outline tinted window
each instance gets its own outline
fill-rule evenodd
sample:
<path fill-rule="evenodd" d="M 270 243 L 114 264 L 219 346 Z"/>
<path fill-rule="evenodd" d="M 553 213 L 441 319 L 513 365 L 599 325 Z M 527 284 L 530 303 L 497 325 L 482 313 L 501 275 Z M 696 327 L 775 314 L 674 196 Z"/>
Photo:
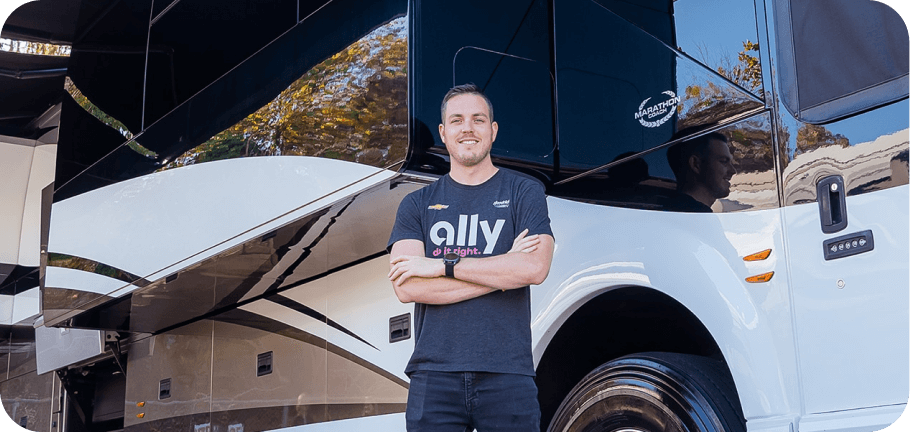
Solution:
<path fill-rule="evenodd" d="M 351 3 L 336 0 L 328 4 L 273 42 L 257 47 L 253 56 L 236 66 L 140 133 L 116 127 L 122 123 L 99 109 L 90 97 L 64 106 L 62 117 L 58 179 L 55 200 L 63 199 L 109 184 L 154 172 L 182 157 L 184 164 L 248 155 L 315 155 L 357 161 L 377 166 L 386 166 L 402 159 L 406 142 L 406 25 L 403 19 L 392 25 L 389 20 L 406 12 L 405 1 L 375 2 L 362 6 L 358 14 L 350 15 Z M 203 14 L 192 24 L 206 27 L 209 16 Z M 188 152 L 198 147 L 199 156 L 193 159 Z M 163 15 L 162 20 L 176 10 L 172 9 Z"/>
<path fill-rule="evenodd" d="M 460 5 L 459 9 L 477 11 L 467 19 L 454 14 L 451 5 L 438 2 L 422 2 L 415 12 L 415 34 L 418 39 L 412 59 L 418 73 L 414 77 L 414 143 L 417 154 L 414 165 L 427 164 L 423 169 L 447 171 L 449 166 L 444 160 L 427 157 L 424 152 L 447 154 L 436 130 L 440 122 L 440 103 L 445 94 L 453 85 L 471 82 L 480 86 L 490 99 L 494 108 L 494 119 L 501 128 L 491 151 L 498 163 L 530 163 L 547 171 L 553 164 L 552 80 L 550 71 L 549 12 L 545 1 L 514 0 L 503 2 L 472 1 Z"/>
<path fill-rule="evenodd" d="M 906 100 L 888 106 L 824 125 L 817 125 L 798 121 L 786 112 L 782 112 L 781 137 L 785 146 L 783 177 L 785 203 L 789 205 L 816 201 L 816 182 L 829 175 L 842 175 L 849 196 L 908 184 L 908 154 L 910 103 Z"/>
<path fill-rule="evenodd" d="M 407 146 L 407 18 L 398 18 L 368 34 L 358 41 L 309 70 L 267 104 L 234 125 L 168 162 L 161 170 L 217 160 L 253 156 L 314 156 L 346 160 L 379 167 L 388 167 L 403 160 Z"/>
<path fill-rule="evenodd" d="M 900 16 L 887 5 L 873 1 L 839 0 L 775 0 L 774 7 L 782 102 L 787 110 L 796 118 L 809 123 L 823 124 L 908 97 L 908 31 Z"/>
<path fill-rule="evenodd" d="M 761 68 L 755 8 L 753 0 L 727 0 L 723 1 L 701 0 L 678 0 L 673 2 L 673 20 L 676 36 L 676 47 L 685 54 L 759 97 L 763 98 Z"/>
<path fill-rule="evenodd" d="M 598 204 L 645 209 L 685 212 L 726 212 L 775 208 L 778 204 L 777 182 L 775 177 L 771 122 L 769 114 L 760 114 L 720 130 L 713 136 L 683 141 L 671 147 L 664 147 L 637 157 L 632 153 L 621 154 L 616 159 L 624 161 L 605 170 L 553 187 L 551 194 Z"/>
<path fill-rule="evenodd" d="M 153 20 L 158 19 L 160 14 L 166 10 L 168 6 L 169 6 L 175 2 L 175 0 L 153 0 L 153 4 L 152 13 Z"/>
<path fill-rule="evenodd" d="M 82 2 L 67 74 L 90 101 L 109 116 L 119 121 L 135 134 L 142 129 L 141 106 L 145 68 L 145 59 L 151 2 L 147 0 L 138 0 L 99 5 L 94 2 Z M 91 140 L 92 136 L 79 138 Z"/>
<path fill-rule="evenodd" d="M 286 0 L 265 2 L 250 0 L 243 1 L 181 0 L 156 21 L 149 32 L 149 49 L 145 112 L 145 124 L 149 125 L 178 105 L 227 72 L 296 24 L 297 5 L 295 0 Z"/>
<path fill-rule="evenodd" d="M 588 0 L 572 0 L 556 4 L 556 55 L 559 127 L 560 169 L 569 175 L 610 163 L 628 155 L 647 150 L 669 141 L 678 130 L 708 125 L 759 110 L 764 106 L 761 100 L 738 86 L 716 71 L 678 52 L 655 34 L 672 35 L 674 22 L 669 17 L 669 6 L 643 29 L 599 3 Z"/>

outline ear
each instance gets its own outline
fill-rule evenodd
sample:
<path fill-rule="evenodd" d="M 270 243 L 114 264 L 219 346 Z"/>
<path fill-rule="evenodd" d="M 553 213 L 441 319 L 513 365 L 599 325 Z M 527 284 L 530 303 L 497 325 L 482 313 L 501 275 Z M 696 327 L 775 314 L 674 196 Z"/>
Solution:
<path fill-rule="evenodd" d="M 687 163 L 689 170 L 696 174 L 700 174 L 700 162 L 701 162 L 699 157 L 695 155 L 690 155 L 687 161 Z"/>
<path fill-rule="evenodd" d="M 494 121 L 491 125 L 492 129 L 492 132 L 491 143 L 495 141 L 498 131 L 498 123 Z"/>
<path fill-rule="evenodd" d="M 438 132 L 443 143 L 446 144 L 445 141 L 445 128 L 443 124 L 439 124 L 438 127 Z"/>

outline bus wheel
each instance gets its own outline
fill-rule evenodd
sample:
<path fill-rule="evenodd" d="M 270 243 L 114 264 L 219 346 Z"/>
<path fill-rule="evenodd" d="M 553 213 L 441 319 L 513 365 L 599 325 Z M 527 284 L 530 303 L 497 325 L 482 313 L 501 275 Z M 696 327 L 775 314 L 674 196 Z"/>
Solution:
<path fill-rule="evenodd" d="M 732 378 L 723 363 L 706 357 L 674 353 L 652 352 L 629 355 L 605 363 L 587 375 L 565 398 L 555 414 L 549 428 L 548 432 L 592 432 L 596 431 L 615 432 L 701 431 L 745 432 L 745 423 Z"/>

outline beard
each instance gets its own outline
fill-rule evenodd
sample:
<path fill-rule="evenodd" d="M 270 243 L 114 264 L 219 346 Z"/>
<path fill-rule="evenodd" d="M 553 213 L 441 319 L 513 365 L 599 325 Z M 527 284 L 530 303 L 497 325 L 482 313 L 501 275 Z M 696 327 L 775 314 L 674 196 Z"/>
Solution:
<path fill-rule="evenodd" d="M 490 153 L 490 148 L 475 153 L 463 152 L 462 153 L 456 152 L 450 152 L 450 157 L 456 161 L 461 165 L 467 167 L 472 167 L 477 165 L 487 158 Z"/>

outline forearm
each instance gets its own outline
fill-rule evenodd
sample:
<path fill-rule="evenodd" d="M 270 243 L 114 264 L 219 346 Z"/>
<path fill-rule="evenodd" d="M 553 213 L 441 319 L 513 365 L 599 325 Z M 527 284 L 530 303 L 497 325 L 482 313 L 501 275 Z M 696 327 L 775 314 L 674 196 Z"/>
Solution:
<path fill-rule="evenodd" d="M 424 278 L 420 277 L 410 277 L 401 284 L 393 283 L 393 288 L 400 301 L 404 303 L 414 302 L 434 305 L 451 304 L 474 298 L 496 290 L 483 285 L 445 277 Z"/>
<path fill-rule="evenodd" d="M 422 256 L 423 250 L 422 242 L 415 240 L 402 240 L 394 244 L 391 253 L 389 278 L 400 301 L 405 302 L 418 302 L 428 304 L 448 304 L 474 298 L 499 289 L 511 289 L 542 283 L 548 273 L 554 248 L 552 237 L 548 235 L 523 239 L 523 232 L 516 240 L 510 253 L 491 257 L 463 259 L 454 266 L 454 278 L 445 277 L 445 266 L 442 260 Z"/>
<path fill-rule="evenodd" d="M 494 289 L 512 289 L 524 287 L 529 285 L 542 283 L 548 273 L 549 263 L 545 265 L 538 260 L 530 259 L 529 254 L 510 253 L 507 254 L 483 258 L 464 258 L 454 267 L 454 275 L 456 279 L 469 283 L 482 284 Z"/>

